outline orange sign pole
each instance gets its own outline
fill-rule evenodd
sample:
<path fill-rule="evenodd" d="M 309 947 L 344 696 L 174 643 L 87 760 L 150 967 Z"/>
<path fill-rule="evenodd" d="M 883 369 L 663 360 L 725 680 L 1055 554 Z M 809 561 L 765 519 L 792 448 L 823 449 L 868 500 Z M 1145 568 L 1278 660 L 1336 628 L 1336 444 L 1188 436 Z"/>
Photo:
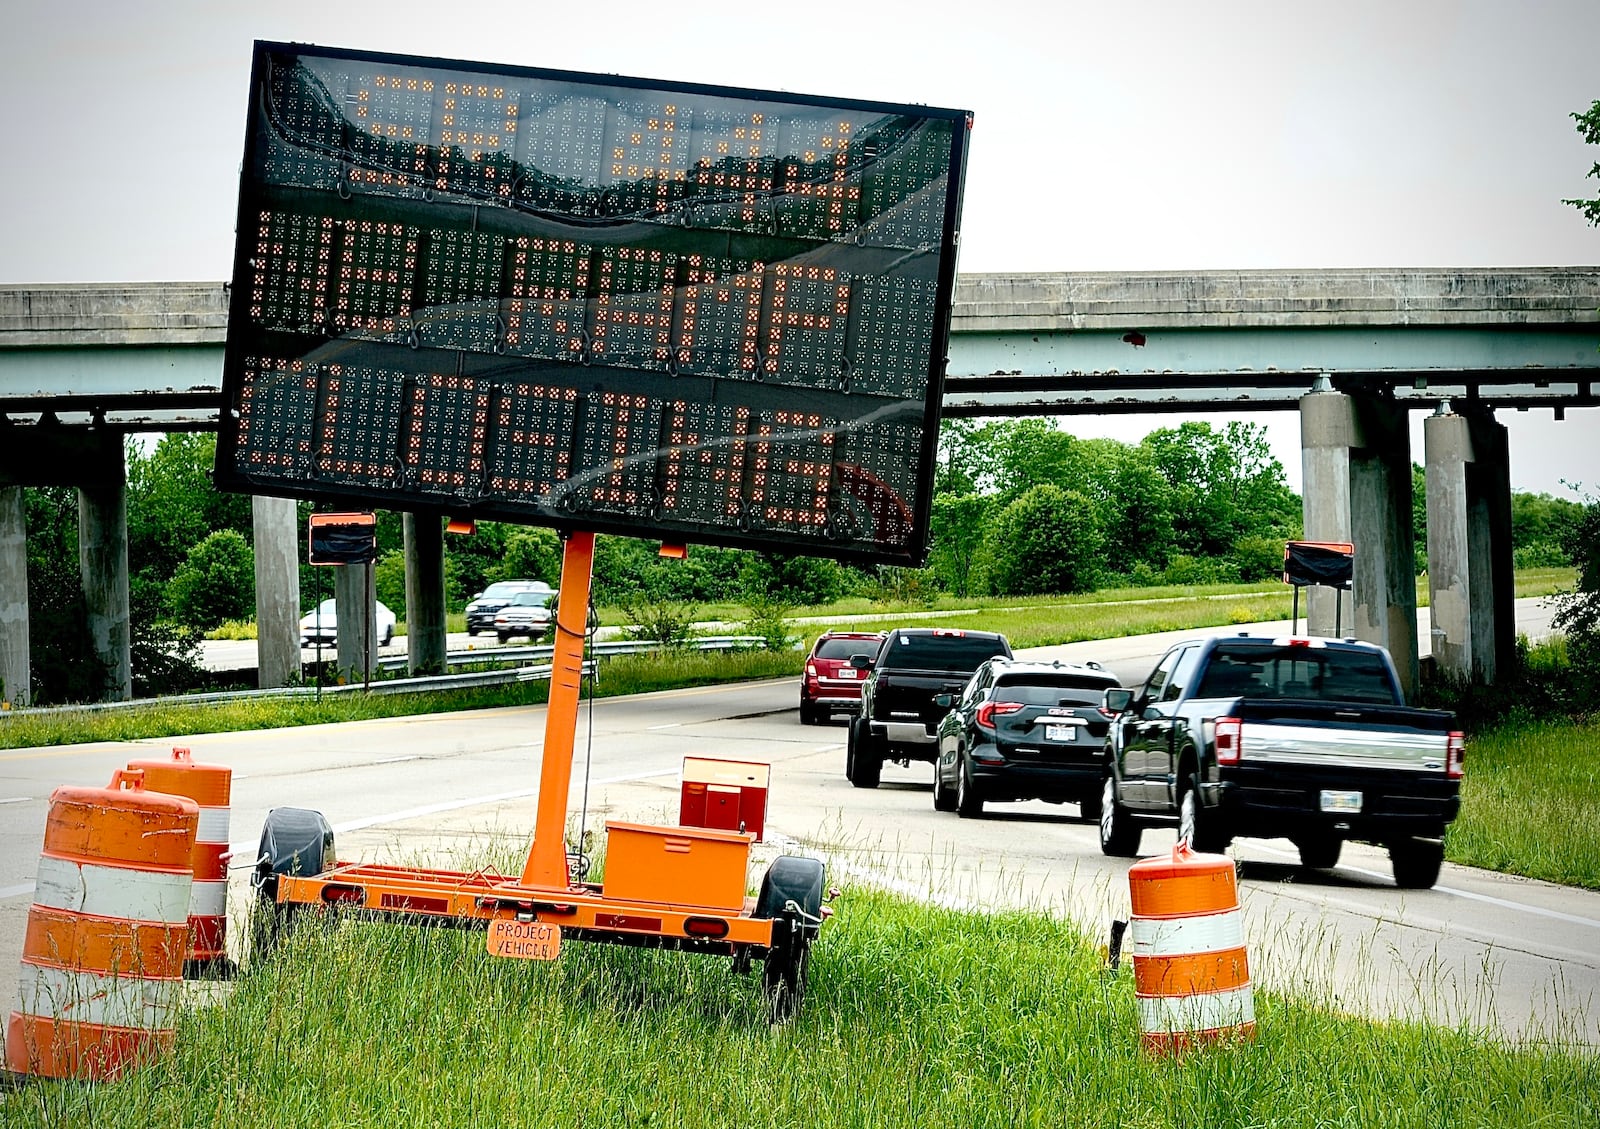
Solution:
<path fill-rule="evenodd" d="M 565 540 L 560 590 L 556 613 L 556 626 L 534 839 L 522 875 L 522 885 L 563 891 L 570 888 L 564 834 L 570 785 L 594 553 L 594 532 L 573 532 Z"/>

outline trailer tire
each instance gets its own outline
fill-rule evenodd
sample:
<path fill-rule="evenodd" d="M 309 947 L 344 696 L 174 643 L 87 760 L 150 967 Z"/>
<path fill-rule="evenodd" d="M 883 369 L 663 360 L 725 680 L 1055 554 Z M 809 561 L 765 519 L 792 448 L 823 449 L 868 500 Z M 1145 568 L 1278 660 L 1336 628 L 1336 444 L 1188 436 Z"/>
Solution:
<path fill-rule="evenodd" d="M 336 860 L 333 830 L 321 812 L 284 806 L 270 810 L 264 823 L 252 882 L 258 892 L 250 920 L 250 954 L 252 963 L 266 960 L 291 936 L 303 906 L 282 903 L 277 902 L 278 876 L 314 877 L 332 866 Z"/>
<path fill-rule="evenodd" d="M 753 917 L 773 920 L 773 938 L 763 967 L 763 986 L 770 1024 L 780 1024 L 797 1014 L 805 995 L 811 944 L 820 927 L 825 868 L 819 860 L 797 856 L 781 856 L 768 867 L 759 892 Z"/>

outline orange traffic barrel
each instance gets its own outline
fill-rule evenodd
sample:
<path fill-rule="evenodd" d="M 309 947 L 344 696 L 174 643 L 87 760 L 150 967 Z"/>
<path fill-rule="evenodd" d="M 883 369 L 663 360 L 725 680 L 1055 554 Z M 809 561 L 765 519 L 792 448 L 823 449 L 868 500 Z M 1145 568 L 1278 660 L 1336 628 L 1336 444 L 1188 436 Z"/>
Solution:
<path fill-rule="evenodd" d="M 181 998 L 194 841 L 199 817 L 198 806 L 189 798 L 144 791 L 141 773 L 118 770 L 107 788 L 61 787 L 52 792 L 34 898 L 28 917 L 19 976 L 18 1005 L 8 1018 L 5 1043 L 6 1066 L 11 1072 L 57 1078 L 108 1079 L 171 1045 Z"/>
<path fill-rule="evenodd" d="M 199 805 L 199 823 L 192 859 L 193 884 L 189 912 L 189 946 L 185 961 L 185 974 L 227 974 L 233 970 L 226 953 L 227 869 L 230 827 L 231 767 L 194 762 L 189 748 L 174 747 L 170 759 L 130 761 L 127 768 L 142 771 L 147 790 L 187 797 Z"/>
<path fill-rule="evenodd" d="M 1181 840 L 1169 856 L 1159 856 L 1134 863 L 1129 873 L 1131 899 L 1130 934 L 1143 1046 L 1152 1053 L 1166 1053 L 1254 1034 L 1254 1013 L 1234 861 L 1226 856 L 1194 852 Z"/>

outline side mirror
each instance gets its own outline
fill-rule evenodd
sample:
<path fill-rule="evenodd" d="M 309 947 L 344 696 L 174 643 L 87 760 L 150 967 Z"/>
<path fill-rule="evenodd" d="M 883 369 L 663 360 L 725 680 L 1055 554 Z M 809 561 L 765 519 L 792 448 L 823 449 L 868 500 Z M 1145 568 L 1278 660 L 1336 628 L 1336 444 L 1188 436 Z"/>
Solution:
<path fill-rule="evenodd" d="M 934 698 L 934 703 L 941 709 L 948 709 L 952 708 L 954 699 L 952 695 L 948 693 L 939 693 Z"/>
<path fill-rule="evenodd" d="M 1111 688 L 1103 692 L 1102 709 L 1112 714 L 1120 714 L 1127 710 L 1133 698 L 1134 691 L 1124 688 Z"/>
<path fill-rule="evenodd" d="M 869 656 L 862 654 L 857 654 L 851 656 L 850 663 L 851 667 L 858 671 L 864 672 L 872 669 L 873 664 L 872 660 Z"/>
<path fill-rule="evenodd" d="M 473 595 L 470 599 L 475 601 L 483 598 L 484 592 L 480 592 Z"/>

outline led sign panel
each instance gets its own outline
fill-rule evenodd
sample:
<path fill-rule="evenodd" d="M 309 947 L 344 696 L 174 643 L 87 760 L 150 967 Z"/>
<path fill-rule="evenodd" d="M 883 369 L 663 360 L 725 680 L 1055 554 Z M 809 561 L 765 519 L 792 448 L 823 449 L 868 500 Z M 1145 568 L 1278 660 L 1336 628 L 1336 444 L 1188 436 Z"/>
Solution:
<path fill-rule="evenodd" d="M 925 552 L 969 114 L 957 111 L 258 43 L 253 68 L 224 377 L 218 482 L 231 489 L 863 560 L 919 564 Z"/>

